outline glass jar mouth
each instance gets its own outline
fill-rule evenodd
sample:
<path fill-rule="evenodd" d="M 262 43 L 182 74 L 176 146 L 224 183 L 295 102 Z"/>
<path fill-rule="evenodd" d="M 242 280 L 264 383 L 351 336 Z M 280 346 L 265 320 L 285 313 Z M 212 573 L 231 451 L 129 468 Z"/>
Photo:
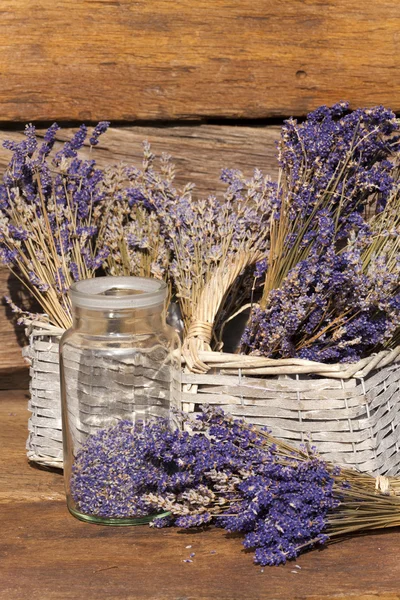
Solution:
<path fill-rule="evenodd" d="M 124 276 L 108 276 L 82 280 L 76 282 L 70 287 L 69 292 L 73 306 L 91 310 L 118 310 L 144 308 L 160 305 L 164 303 L 167 295 L 167 284 L 163 281 L 151 278 Z"/>

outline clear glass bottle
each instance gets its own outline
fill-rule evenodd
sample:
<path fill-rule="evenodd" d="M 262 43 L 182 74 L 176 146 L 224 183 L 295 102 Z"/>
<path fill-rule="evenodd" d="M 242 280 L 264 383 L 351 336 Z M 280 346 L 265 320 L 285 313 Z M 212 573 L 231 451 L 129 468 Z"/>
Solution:
<path fill-rule="evenodd" d="M 76 282 L 70 289 L 74 325 L 63 336 L 60 343 L 60 365 L 63 425 L 64 473 L 68 508 L 73 515 L 84 521 L 117 525 L 148 523 L 154 516 L 135 509 L 131 496 L 131 473 L 125 465 L 134 437 L 154 418 L 170 419 L 170 404 L 179 404 L 180 343 L 178 335 L 165 321 L 166 284 L 158 280 L 132 277 L 102 277 Z"/>

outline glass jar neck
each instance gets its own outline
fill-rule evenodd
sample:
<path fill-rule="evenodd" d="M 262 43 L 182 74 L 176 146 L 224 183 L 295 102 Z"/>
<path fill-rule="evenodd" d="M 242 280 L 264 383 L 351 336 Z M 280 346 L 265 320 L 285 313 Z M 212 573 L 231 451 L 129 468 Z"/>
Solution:
<path fill-rule="evenodd" d="M 73 329 L 81 333 L 96 335 L 132 335 L 147 334 L 162 329 L 165 325 L 165 312 L 163 304 L 156 306 L 152 306 L 148 308 L 143 308 L 116 310 L 92 310 L 80 307 L 73 306 Z"/>

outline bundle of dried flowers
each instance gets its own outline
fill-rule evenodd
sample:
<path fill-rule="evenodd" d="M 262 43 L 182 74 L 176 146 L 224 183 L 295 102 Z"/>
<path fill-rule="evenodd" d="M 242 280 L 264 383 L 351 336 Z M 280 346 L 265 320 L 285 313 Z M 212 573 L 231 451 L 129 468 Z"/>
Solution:
<path fill-rule="evenodd" d="M 155 157 L 146 143 L 142 169 L 129 169 L 124 172 L 130 183 L 123 194 L 118 190 L 117 201 L 111 200 L 106 235 L 109 241 L 111 273 L 143 274 L 170 279 L 173 296 L 178 299 L 185 329 L 187 360 L 193 370 L 207 370 L 197 358 L 197 349 L 210 349 L 213 338 L 213 347 L 218 346 L 218 328 L 228 316 L 240 308 L 243 298 L 242 278 L 247 275 L 246 269 L 266 256 L 269 233 L 267 226 L 276 197 L 276 184 L 256 170 L 252 179 L 246 179 L 240 171 L 224 171 L 222 178 L 228 187 L 222 198 L 211 196 L 206 199 L 195 199 L 191 183 L 182 190 L 174 188 L 174 167 L 166 154 L 162 156 L 160 170 L 155 168 Z M 146 270 L 138 270 L 138 259 L 141 266 L 145 260 Z"/>
<path fill-rule="evenodd" d="M 119 518 L 169 511 L 169 516 L 154 520 L 153 525 L 159 527 L 173 525 L 186 528 L 212 523 L 227 530 L 241 532 L 244 536 L 244 546 L 255 550 L 255 562 L 262 565 L 277 565 L 297 556 L 302 551 L 352 533 L 400 525 L 400 480 L 393 478 L 377 478 L 354 471 L 341 469 L 320 460 L 312 448 L 295 449 L 271 437 L 267 431 L 228 416 L 221 411 L 204 407 L 195 421 L 190 422 L 192 433 L 177 431 L 171 432 L 166 424 L 155 423 L 138 432 L 133 424 L 126 421 L 90 436 L 77 455 L 72 474 L 71 492 L 78 509 L 88 515 Z"/>
<path fill-rule="evenodd" d="M 291 119 L 284 124 L 279 150 L 279 159 L 281 167 L 276 208 L 270 222 L 270 249 L 267 260 L 259 266 L 257 276 L 264 276 L 264 292 L 259 305 L 254 307 L 248 327 L 242 339 L 242 352 L 273 357 L 298 357 L 322 362 L 355 361 L 392 343 L 400 321 L 399 302 L 399 209 L 398 154 L 399 150 L 398 123 L 393 113 L 380 107 L 346 113 L 347 105 L 342 103 L 330 109 L 322 107 L 310 114 L 302 125 Z"/>
<path fill-rule="evenodd" d="M 83 160 L 77 155 L 89 134 L 86 126 L 82 125 L 72 139 L 66 142 L 58 152 L 52 153 L 58 127 L 55 123 L 46 131 L 42 143 L 38 140 L 34 126 L 27 126 L 25 130 L 26 139 L 19 143 L 6 141 L 3 145 L 14 153 L 0 188 L 0 260 L 8 266 L 30 291 L 43 310 L 51 324 L 66 329 L 71 325 L 70 301 L 66 292 L 73 281 L 91 277 L 107 258 L 108 252 L 106 247 L 99 247 L 97 243 L 98 224 L 94 214 L 94 209 L 104 196 L 103 184 L 104 172 L 96 167 L 95 160 Z M 89 140 L 90 146 L 96 146 L 99 136 L 108 128 L 108 123 L 102 121 L 93 130 Z"/>
<path fill-rule="evenodd" d="M 104 217 L 104 243 L 110 251 L 107 261 L 107 272 L 111 275 L 128 275 L 146 277 L 152 277 L 169 281 L 170 251 L 160 230 L 160 224 L 152 204 L 153 183 L 156 179 L 156 173 L 153 167 L 155 157 L 151 152 L 149 144 L 145 141 L 142 168 L 124 165 L 108 170 L 105 184 L 107 191 L 100 209 Z M 164 180 L 168 187 L 172 168 L 165 156 L 162 156 L 160 172 L 157 177 Z"/>
<path fill-rule="evenodd" d="M 168 178 L 161 179 L 153 174 L 148 199 L 156 214 L 161 226 L 161 232 L 171 252 L 170 274 L 176 296 L 179 300 L 185 328 L 185 342 L 183 348 L 189 367 L 195 371 L 204 371 L 208 369 L 198 358 L 197 351 L 218 347 L 218 328 L 229 315 L 240 309 L 243 302 L 243 281 L 248 280 L 248 268 L 266 256 L 269 234 L 268 224 L 276 194 L 276 185 L 257 169 L 249 180 L 239 171 L 225 171 L 222 177 L 228 188 L 221 198 L 211 196 L 206 199 L 196 199 L 192 194 L 192 186 L 187 186 L 181 193 L 173 188 L 173 171 L 171 167 Z M 250 288 L 245 292 L 250 295 Z"/>

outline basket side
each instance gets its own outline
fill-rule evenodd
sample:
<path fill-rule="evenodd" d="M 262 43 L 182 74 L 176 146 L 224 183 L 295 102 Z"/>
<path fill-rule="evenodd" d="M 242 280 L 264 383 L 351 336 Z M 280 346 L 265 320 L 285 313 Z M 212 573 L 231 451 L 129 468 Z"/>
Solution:
<path fill-rule="evenodd" d="M 345 379 L 332 378 L 306 374 L 278 375 L 244 375 L 242 369 L 224 371 L 214 367 L 206 374 L 182 373 L 182 409 L 189 414 L 197 413 L 201 404 L 209 404 L 222 407 L 226 412 L 260 426 L 267 426 L 276 437 L 296 445 L 307 442 L 316 445 L 319 453 L 324 459 L 365 472 L 376 474 L 396 475 L 400 473 L 400 455 L 399 451 L 400 433 L 400 362 L 394 362 L 386 366 L 370 371 L 365 377 Z"/>
<path fill-rule="evenodd" d="M 25 348 L 23 353 L 30 365 L 30 399 L 28 403 L 28 408 L 31 412 L 28 422 L 28 437 L 26 445 L 28 459 L 45 466 L 62 468 L 63 464 L 62 429 L 60 388 L 59 363 L 59 337 L 54 335 L 36 335 L 34 331 L 29 337 L 29 346 Z"/>

